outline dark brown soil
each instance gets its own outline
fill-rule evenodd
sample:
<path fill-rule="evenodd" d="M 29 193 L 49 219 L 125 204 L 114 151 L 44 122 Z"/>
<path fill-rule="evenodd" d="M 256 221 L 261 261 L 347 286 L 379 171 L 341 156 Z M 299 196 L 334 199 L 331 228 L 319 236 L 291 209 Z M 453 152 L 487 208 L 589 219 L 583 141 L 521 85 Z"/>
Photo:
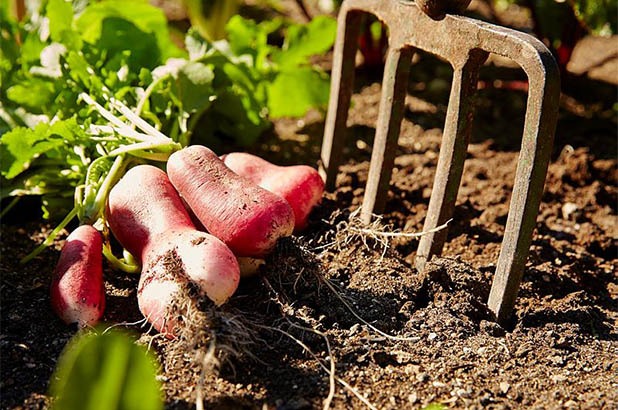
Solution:
<path fill-rule="evenodd" d="M 346 162 L 339 173 L 336 192 L 327 194 L 306 234 L 282 242 L 263 269 L 264 278 L 246 279 L 224 312 L 241 312 L 254 331 L 255 342 L 240 357 L 231 357 L 217 375 L 207 375 L 203 391 L 205 408 L 247 408 L 292 409 L 321 408 L 329 392 L 329 377 L 314 357 L 288 336 L 301 340 L 327 367 L 329 356 L 335 360 L 336 374 L 377 408 L 417 408 L 436 402 L 452 408 L 618 408 L 618 168 L 616 158 L 616 117 L 605 104 L 588 105 L 575 98 L 563 96 L 553 159 L 512 326 L 505 329 L 495 324 L 485 306 L 504 231 L 520 141 L 526 94 L 492 88 L 481 93 L 480 110 L 443 259 L 436 258 L 422 275 L 412 265 L 418 241 L 399 237 L 385 244 L 370 235 L 361 235 L 345 222 L 362 201 L 379 101 L 379 73 L 360 72 L 349 123 Z M 49 306 L 48 287 L 62 241 L 25 266 L 17 261 L 45 237 L 51 227 L 23 216 L 15 209 L 3 220 L 0 269 L 1 325 L 1 408 L 47 408 L 46 386 L 62 349 L 75 330 L 60 323 Z M 422 230 L 438 154 L 448 86 L 437 61 L 421 58 L 411 80 L 406 114 L 383 224 L 408 232 Z M 254 151 L 277 163 L 317 163 L 323 125 L 320 114 L 311 113 L 302 120 L 278 120 L 273 134 Z M 199 371 L 188 356 L 178 356 L 161 371 L 168 409 L 194 408 Z M 141 319 L 136 300 L 137 278 L 106 269 L 107 321 L 133 323 Z M 363 408 L 362 402 L 337 383 L 332 408 Z M 164 363 L 177 346 L 155 339 L 152 343 Z M 364 321 L 401 340 L 390 339 L 373 331 L 345 306 L 342 297 Z M 135 325 L 129 325 L 145 343 L 155 335 Z M 330 355 L 322 335 L 298 327 L 317 330 L 329 338 Z M 447 87 L 430 81 L 432 77 L 446 82 Z"/>

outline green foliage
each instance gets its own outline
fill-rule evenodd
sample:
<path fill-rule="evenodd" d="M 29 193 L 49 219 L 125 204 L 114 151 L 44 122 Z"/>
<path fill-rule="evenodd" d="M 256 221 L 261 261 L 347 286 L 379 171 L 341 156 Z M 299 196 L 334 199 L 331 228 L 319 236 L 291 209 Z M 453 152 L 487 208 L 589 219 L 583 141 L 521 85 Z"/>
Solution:
<path fill-rule="evenodd" d="M 575 16 L 591 33 L 599 35 L 610 35 L 618 32 L 618 0 L 572 0 L 559 2 L 555 0 L 539 0 L 532 2 L 524 0 L 493 0 L 497 6 L 503 8 L 510 4 L 518 4 L 525 7 L 532 5 L 536 8 L 536 13 L 543 30 L 544 35 L 552 41 L 559 41 L 565 30 L 564 23 L 569 20 L 565 17 L 570 13 L 574 13 Z"/>
<path fill-rule="evenodd" d="M 156 378 L 157 367 L 155 359 L 141 346 L 137 345 L 131 337 L 118 331 L 110 331 L 102 334 L 83 334 L 75 336 L 69 343 L 60 358 L 54 375 L 51 380 L 50 393 L 54 398 L 51 408 L 61 410 L 163 410 L 163 404 L 160 386 Z"/>
<path fill-rule="evenodd" d="M 231 17 L 236 14 L 239 6 L 239 0 L 211 0 L 207 1 L 197 0 L 182 0 L 185 6 L 193 26 L 197 28 L 201 36 L 210 41 L 217 41 L 225 38 L 225 28 L 226 24 Z"/>
<path fill-rule="evenodd" d="M 591 30 L 594 34 L 607 36 L 618 33 L 618 0 L 576 0 L 571 3 L 577 18 L 584 23 L 585 26 Z"/>
<path fill-rule="evenodd" d="M 301 67 L 293 70 L 285 71 L 278 74 L 273 82 L 268 85 L 268 94 L 270 114 L 273 117 L 281 117 L 288 116 L 292 117 L 303 116 L 311 107 L 328 105 L 329 91 L 328 77 L 307 67 Z"/>
<path fill-rule="evenodd" d="M 95 45 L 98 49 L 103 50 L 112 55 L 125 51 L 130 51 L 129 65 L 137 71 L 140 67 L 152 68 L 172 57 L 181 57 L 184 53 L 175 46 L 170 38 L 165 17 L 161 10 L 142 2 L 130 2 L 130 4 L 125 0 L 110 0 L 100 3 L 94 3 L 87 8 L 74 23 L 83 40 Z"/>
<path fill-rule="evenodd" d="M 185 52 L 171 42 L 164 14 L 144 1 L 111 0 L 89 3 L 76 12 L 77 2 L 49 0 L 25 22 L 18 23 L 11 19 L 5 8 L 0 8 L 0 124 L 1 196 L 41 195 L 45 216 L 63 217 L 74 203 L 81 221 L 93 223 L 101 214 L 105 191 L 118 175 L 100 174 L 96 181 L 85 178 L 88 170 L 102 157 L 109 166 L 120 155 L 124 156 L 115 169 L 120 173 L 133 164 L 146 161 L 165 161 L 172 151 L 193 142 L 205 142 L 227 137 L 243 145 L 252 144 L 271 125 L 270 118 L 303 115 L 311 108 L 326 109 L 330 83 L 327 75 L 311 65 L 310 56 L 328 51 L 334 42 L 336 22 L 331 18 L 321 17 L 306 25 L 289 25 L 278 19 L 259 23 L 235 15 L 224 28 L 229 39 L 213 42 L 204 39 L 195 28 L 188 31 Z M 280 48 L 268 43 L 268 36 L 276 31 L 285 33 L 284 45 Z M 110 103 L 111 99 L 138 115 L 131 118 Z M 141 119 L 147 120 L 148 130 L 140 126 Z M 48 19 L 50 30 L 45 30 L 44 18 Z"/>
<path fill-rule="evenodd" d="M 52 160 L 65 154 L 61 148 L 68 144 L 74 145 L 79 139 L 84 139 L 84 134 L 81 128 L 77 126 L 74 118 L 66 121 L 59 121 L 51 125 L 47 123 L 40 123 L 33 129 L 18 127 L 7 133 L 2 138 L 2 142 L 0 146 L 0 155 L 3 160 L 1 166 L 2 175 L 8 179 L 12 179 L 30 167 L 30 163 L 43 155 Z M 46 166 L 50 165 L 48 160 Z M 67 158 L 62 158 L 63 162 Z"/>
<path fill-rule="evenodd" d="M 330 49 L 336 34 L 336 23 L 332 18 L 325 16 L 318 16 L 306 25 L 296 25 L 289 27 L 285 41 L 281 50 L 275 50 L 273 54 L 273 60 L 284 70 L 308 63 L 308 58 L 314 55 L 323 53 Z"/>

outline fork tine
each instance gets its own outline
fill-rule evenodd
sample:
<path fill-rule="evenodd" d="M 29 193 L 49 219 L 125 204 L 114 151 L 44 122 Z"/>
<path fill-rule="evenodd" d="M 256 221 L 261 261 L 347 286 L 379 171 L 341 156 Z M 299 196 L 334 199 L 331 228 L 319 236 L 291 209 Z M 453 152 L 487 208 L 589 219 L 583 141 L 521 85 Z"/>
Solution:
<path fill-rule="evenodd" d="M 388 52 L 385 64 L 379 110 L 367 184 L 361 212 L 361 220 L 365 223 L 371 223 L 372 214 L 382 212 L 385 204 L 396 151 L 403 113 L 412 53 L 412 48 L 395 49 L 391 48 Z"/>
<path fill-rule="evenodd" d="M 459 188 L 470 135 L 474 112 L 474 96 L 476 92 L 479 68 L 488 57 L 488 53 L 475 48 L 470 54 L 466 62 L 459 68 L 455 68 L 436 173 L 428 210 L 424 225 L 423 231 L 428 232 L 445 223 L 452 217 Z M 426 234 L 421 238 L 414 265 L 422 272 L 427 261 L 434 255 L 440 255 L 448 233 L 447 228 L 436 232 Z"/>
<path fill-rule="evenodd" d="M 412 48 L 427 51 L 451 62 L 455 71 L 436 175 L 425 226 L 426 231 L 438 226 L 452 216 L 462 173 L 472 121 L 473 97 L 477 82 L 479 65 L 492 53 L 510 58 L 522 67 L 529 79 L 529 92 L 522 144 L 503 242 L 488 302 L 489 307 L 499 322 L 505 323 L 512 311 L 528 253 L 549 161 L 557 119 L 560 90 L 559 71 L 551 53 L 542 42 L 524 33 L 461 16 L 448 15 L 439 21 L 433 20 L 421 11 L 416 3 L 405 1 L 344 0 L 340 12 L 331 86 L 331 96 L 322 149 L 322 172 L 328 190 L 333 190 L 342 151 L 353 81 L 354 60 L 361 13 L 373 14 L 390 28 L 389 43 L 391 47 L 385 69 L 378 121 L 362 215 L 362 220 L 369 223 L 372 213 L 381 211 L 385 202 L 396 149 L 405 94 L 403 73 L 409 71 L 409 62 Z M 420 241 L 416 264 L 420 271 L 430 256 L 441 252 L 446 236 L 445 231 L 428 235 Z"/>
<path fill-rule="evenodd" d="M 345 135 L 348 113 L 354 80 L 355 56 L 358 47 L 357 42 L 361 17 L 360 13 L 346 10 L 342 7 L 338 20 L 337 35 L 334 50 L 329 103 L 321 152 L 321 160 L 320 173 L 325 182 L 326 190 L 331 191 L 335 188 L 336 177 L 341 160 L 342 152 L 345 140 Z"/>
<path fill-rule="evenodd" d="M 556 63 L 549 51 L 542 49 L 530 59 L 532 67 L 525 67 L 529 78 L 529 90 L 522 142 L 505 232 L 493 282 L 488 301 L 488 306 L 500 323 L 505 323 L 509 318 L 513 309 L 529 251 L 543 190 L 552 149 L 557 119 L 560 94 L 560 76 Z"/>

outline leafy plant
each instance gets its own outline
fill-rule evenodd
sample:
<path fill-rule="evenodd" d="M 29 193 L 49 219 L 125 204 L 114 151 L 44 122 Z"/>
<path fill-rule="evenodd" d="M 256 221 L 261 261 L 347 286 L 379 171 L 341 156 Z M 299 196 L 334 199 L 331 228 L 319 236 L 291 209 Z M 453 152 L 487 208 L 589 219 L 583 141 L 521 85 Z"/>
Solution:
<path fill-rule="evenodd" d="M 533 23 L 533 31 L 538 38 L 546 40 L 550 48 L 557 59 L 563 74 L 566 78 L 566 67 L 571 57 L 574 47 L 581 38 L 588 33 L 607 36 L 618 32 L 618 2 L 614 0 L 568 0 L 564 1 L 550 0 L 487 0 L 490 4 L 494 4 L 499 9 L 504 9 L 510 4 L 517 4 L 529 9 Z"/>
<path fill-rule="evenodd" d="M 149 161 L 165 161 L 170 154 L 195 139 L 204 143 L 217 138 L 231 138 L 241 145 L 251 145 L 271 125 L 269 118 L 304 115 L 311 107 L 325 109 L 328 100 L 329 82 L 326 74 L 311 65 L 310 56 L 324 52 L 333 45 L 336 21 L 326 17 L 318 18 L 306 25 L 289 25 L 280 20 L 258 23 L 235 15 L 225 27 L 228 39 L 214 42 L 206 40 L 193 28 L 186 35 L 186 50 L 178 48 L 170 39 L 166 19 L 160 10 L 144 2 L 113 0 L 91 3 L 77 11 L 65 0 L 50 0 L 40 9 L 32 10 L 27 21 L 18 22 L 10 16 L 6 7 L 0 8 L 0 146 L 2 198 L 37 194 L 42 198 L 44 217 L 59 217 L 72 208 L 82 222 L 95 223 L 103 217 L 102 210 L 108 190 L 128 166 Z M 275 32 L 286 32 L 282 48 L 269 44 L 268 37 Z"/>
<path fill-rule="evenodd" d="M 185 6 L 190 19 L 193 26 L 197 28 L 201 36 L 210 41 L 217 41 L 225 38 L 225 25 L 229 20 L 238 10 L 240 4 L 239 0 L 210 0 L 206 1 L 200 0 L 182 0 Z"/>
<path fill-rule="evenodd" d="M 546 32 L 548 37 L 558 40 L 563 33 L 564 27 L 568 20 L 565 20 L 566 14 L 572 13 L 579 23 L 583 25 L 587 30 L 596 35 L 610 35 L 618 31 L 618 21 L 616 17 L 618 14 L 618 3 L 614 0 L 569 0 L 565 1 L 547 0 L 532 1 L 528 0 L 493 0 L 497 8 L 504 8 L 510 4 L 518 4 L 522 6 L 530 8 L 536 16 L 537 24 L 541 24 Z"/>
<path fill-rule="evenodd" d="M 76 410 L 163 410 L 162 394 L 159 383 L 156 379 L 157 367 L 156 360 L 144 347 L 137 345 L 131 337 L 119 331 L 111 331 L 100 333 L 78 334 L 71 340 L 60 357 L 50 384 L 50 394 L 53 398 L 52 409 Z"/>

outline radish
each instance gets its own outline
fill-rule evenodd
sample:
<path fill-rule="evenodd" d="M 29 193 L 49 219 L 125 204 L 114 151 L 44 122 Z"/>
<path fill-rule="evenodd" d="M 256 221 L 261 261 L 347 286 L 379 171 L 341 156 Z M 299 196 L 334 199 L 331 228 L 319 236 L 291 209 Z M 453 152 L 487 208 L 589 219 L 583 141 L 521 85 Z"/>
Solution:
<path fill-rule="evenodd" d="M 211 235 L 196 230 L 178 194 L 163 171 L 151 165 L 140 165 L 129 170 L 110 192 L 107 209 L 108 222 L 115 236 L 124 247 L 139 259 L 143 267 L 138 288 L 138 303 L 141 311 L 158 331 L 172 335 L 177 331 L 177 319 L 168 317 L 168 309 L 180 290 L 194 285 L 218 306 L 225 303 L 237 288 L 239 280 L 239 268 L 235 256 L 223 242 Z"/>
<path fill-rule="evenodd" d="M 284 167 L 275 165 L 259 157 L 246 153 L 231 153 L 221 157 L 227 167 L 233 171 L 265 189 L 278 195 L 285 199 L 293 209 L 295 217 L 295 231 L 300 231 L 306 227 L 308 216 L 313 208 L 320 202 L 324 191 L 324 183 L 318 172 L 309 166 L 301 165 Z"/>
<path fill-rule="evenodd" d="M 294 212 L 283 199 L 233 172 L 207 147 L 193 145 L 176 152 L 169 157 L 167 169 L 170 180 L 207 230 L 227 244 L 236 256 L 262 257 L 272 250 L 279 238 L 291 235 L 294 228 Z"/>
<path fill-rule="evenodd" d="M 51 303 L 54 310 L 61 319 L 68 324 L 77 322 L 80 327 L 95 325 L 103 314 L 105 303 L 105 292 L 102 274 L 102 239 L 100 233 L 90 225 L 82 225 L 70 234 L 62 250 L 51 284 Z"/>

